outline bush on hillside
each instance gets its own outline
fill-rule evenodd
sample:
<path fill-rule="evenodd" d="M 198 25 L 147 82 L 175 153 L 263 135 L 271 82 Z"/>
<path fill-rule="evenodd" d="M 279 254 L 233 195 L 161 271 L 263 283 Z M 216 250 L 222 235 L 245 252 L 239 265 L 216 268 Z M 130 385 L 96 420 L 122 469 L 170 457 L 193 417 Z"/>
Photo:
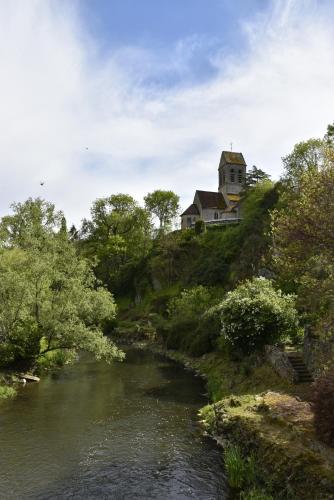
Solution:
<path fill-rule="evenodd" d="M 298 315 L 294 305 L 294 295 L 283 295 L 281 291 L 274 288 L 271 281 L 263 278 L 255 278 L 245 282 L 227 294 L 221 305 L 222 333 L 223 337 L 231 344 L 232 348 L 245 354 L 249 354 L 255 351 L 263 349 L 266 344 L 273 344 L 295 338 L 299 334 Z"/>
<path fill-rule="evenodd" d="M 199 319 L 198 325 L 193 338 L 192 342 L 190 346 L 190 353 L 195 356 L 200 356 L 206 353 L 212 351 L 216 347 L 216 343 L 217 339 L 220 335 L 221 329 L 221 313 L 219 305 L 216 305 L 206 310 Z"/>
<path fill-rule="evenodd" d="M 334 447 L 334 421 L 333 417 L 334 411 L 334 369 L 331 369 L 329 372 L 318 378 L 314 385 L 314 392 L 313 396 L 314 408 L 314 423 L 317 434 L 320 440 L 332 447 Z"/>
<path fill-rule="evenodd" d="M 182 291 L 180 295 L 170 300 L 168 306 L 168 311 L 171 322 L 181 323 L 185 321 L 197 319 L 211 306 L 211 292 L 205 287 L 200 285 L 195 287 Z"/>
<path fill-rule="evenodd" d="M 170 330 L 166 342 L 168 348 L 180 348 L 192 354 L 191 346 L 196 337 L 196 332 L 201 317 L 211 304 L 212 296 L 211 292 L 205 286 L 198 286 L 184 291 L 177 297 L 170 300 L 168 307 L 168 312 L 170 323 Z"/>
<path fill-rule="evenodd" d="M 203 219 L 200 219 L 195 222 L 195 234 L 198 235 L 203 233 L 207 230 L 206 229 L 205 223 Z"/>

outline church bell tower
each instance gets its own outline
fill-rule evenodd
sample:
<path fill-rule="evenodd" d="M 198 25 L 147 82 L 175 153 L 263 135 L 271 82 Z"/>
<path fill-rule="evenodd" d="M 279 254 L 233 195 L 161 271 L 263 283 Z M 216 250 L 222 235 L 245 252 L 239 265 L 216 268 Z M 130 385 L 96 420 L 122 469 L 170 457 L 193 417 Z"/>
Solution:
<path fill-rule="evenodd" d="M 218 191 L 222 193 L 227 204 L 229 205 L 234 202 L 238 202 L 240 199 L 240 194 L 245 185 L 246 169 L 246 164 L 242 153 L 223 151 L 221 157 L 218 169 L 219 177 L 219 184 Z"/>

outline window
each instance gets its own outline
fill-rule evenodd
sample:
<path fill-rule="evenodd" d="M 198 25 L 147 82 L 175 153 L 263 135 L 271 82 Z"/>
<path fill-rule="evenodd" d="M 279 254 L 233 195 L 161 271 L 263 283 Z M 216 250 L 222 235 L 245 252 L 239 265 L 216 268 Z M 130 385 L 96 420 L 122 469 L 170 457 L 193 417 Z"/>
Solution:
<path fill-rule="evenodd" d="M 230 179 L 233 184 L 235 181 L 235 175 L 231 169 Z"/>
<path fill-rule="evenodd" d="M 191 218 L 192 217 L 187 217 L 187 227 L 190 227 L 191 225 L 191 221 L 192 223 Z"/>
<path fill-rule="evenodd" d="M 219 216 L 218 212 L 215 212 L 214 214 L 214 218 L 216 221 L 219 217 Z"/>
<path fill-rule="evenodd" d="M 242 170 L 240 169 L 238 173 L 238 182 L 241 184 L 243 180 Z"/>

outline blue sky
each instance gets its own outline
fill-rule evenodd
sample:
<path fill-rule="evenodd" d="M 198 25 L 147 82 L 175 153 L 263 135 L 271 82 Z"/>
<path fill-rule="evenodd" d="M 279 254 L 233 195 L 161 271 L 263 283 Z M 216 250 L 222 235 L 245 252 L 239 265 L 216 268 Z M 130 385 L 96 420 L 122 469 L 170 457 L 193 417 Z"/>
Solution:
<path fill-rule="evenodd" d="M 158 71 L 150 78 L 149 83 L 166 86 L 187 84 L 190 80 L 201 82 L 213 77 L 217 69 L 212 61 L 217 52 L 239 57 L 245 48 L 247 41 L 242 29 L 242 24 L 267 10 L 271 2 L 259 0 L 141 0 L 80 0 L 79 5 L 84 25 L 90 35 L 98 42 L 101 57 L 123 47 L 134 47 L 153 52 L 158 59 L 168 60 L 178 44 L 186 42 L 193 43 L 193 49 L 187 60 L 187 65 L 183 73 L 175 71 Z"/>
<path fill-rule="evenodd" d="M 91 204 L 95 198 L 119 192 L 130 193 L 141 203 L 146 193 L 158 188 L 174 190 L 180 195 L 183 207 L 190 203 L 195 189 L 217 190 L 217 167 L 221 151 L 230 147 L 243 152 L 249 166 L 256 164 L 277 179 L 282 171 L 281 157 L 289 153 L 296 141 L 324 135 L 327 124 L 334 121 L 334 6 L 331 0 L 78 0 L 0 0 L 0 16 L 2 23 L 0 34 L 0 129 L 1 143 L 0 168 L 0 215 L 7 213 L 10 202 L 23 200 L 30 196 L 43 196 L 64 210 L 70 222 L 80 223 L 81 218 L 88 216 Z"/>
<path fill-rule="evenodd" d="M 138 45 L 149 48 L 155 47 L 159 50 L 165 51 L 181 39 L 196 36 L 211 40 L 230 49 L 238 49 L 244 42 L 239 23 L 263 10 L 263 6 L 270 4 L 264 0 L 234 0 L 121 0 L 101 0 L 97 2 L 93 0 L 81 0 L 79 4 L 86 26 L 93 37 L 100 39 L 106 50 L 124 45 Z"/>

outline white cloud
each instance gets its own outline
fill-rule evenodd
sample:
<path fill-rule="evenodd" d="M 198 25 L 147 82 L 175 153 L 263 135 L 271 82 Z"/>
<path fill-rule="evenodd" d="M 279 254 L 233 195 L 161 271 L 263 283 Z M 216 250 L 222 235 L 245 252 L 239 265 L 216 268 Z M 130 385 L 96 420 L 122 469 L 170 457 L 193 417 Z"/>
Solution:
<path fill-rule="evenodd" d="M 185 204 L 190 200 L 196 188 L 216 189 L 216 174 L 220 151 L 233 141 L 235 149 L 243 151 L 249 165 L 256 164 L 278 178 L 281 168 L 281 156 L 289 152 L 296 141 L 323 135 L 327 123 L 334 121 L 334 25 L 331 21 L 332 13 L 313 0 L 278 0 L 272 3 L 272 8 L 241 27 L 247 34 L 249 42 L 248 50 L 238 59 L 217 54 L 213 60 L 218 73 L 207 82 L 160 88 L 150 83 L 151 74 L 167 74 L 172 71 L 189 76 L 189 61 L 201 40 L 179 41 L 170 57 L 158 63 L 158 55 L 126 46 L 102 58 L 93 40 L 89 39 L 75 9 L 70 10 L 66 2 L 41 0 L 0 0 L 0 17 L 2 21 L 0 36 L 0 213 L 7 213 L 10 202 L 41 194 L 64 210 L 70 220 L 77 222 L 89 213 L 89 206 L 95 198 L 115 192 L 128 192 L 140 199 L 150 190 L 157 188 L 173 189 L 181 195 Z M 46 180 L 42 188 L 39 180 Z"/>

